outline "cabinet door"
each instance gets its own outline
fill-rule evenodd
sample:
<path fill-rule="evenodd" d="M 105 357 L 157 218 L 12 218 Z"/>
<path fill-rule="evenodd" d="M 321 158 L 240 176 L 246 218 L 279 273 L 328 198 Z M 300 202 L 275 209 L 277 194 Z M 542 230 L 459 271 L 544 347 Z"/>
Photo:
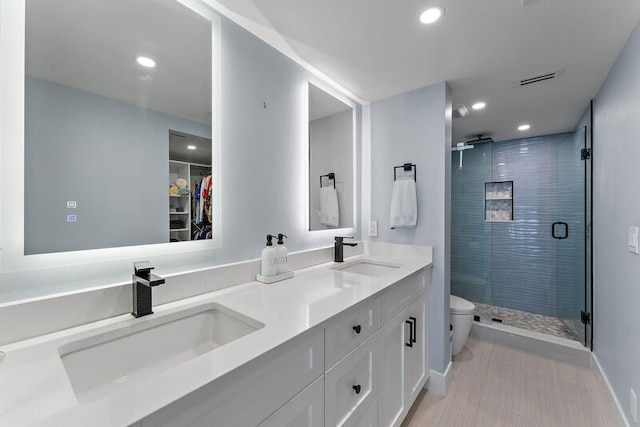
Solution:
<path fill-rule="evenodd" d="M 378 421 L 380 426 L 396 426 L 400 424 L 405 411 L 405 372 L 404 365 L 407 333 L 408 327 L 405 321 L 405 309 L 379 330 L 379 389 L 378 398 L 379 416 Z"/>
<path fill-rule="evenodd" d="M 324 427 L 324 376 L 321 376 L 277 411 L 259 424 L 259 427 Z"/>
<path fill-rule="evenodd" d="M 410 407 L 418 394 L 425 383 L 428 376 L 427 371 L 428 338 L 427 317 L 427 291 L 422 296 L 415 301 L 406 309 L 405 320 L 409 320 L 411 324 L 409 327 L 409 333 L 413 333 L 413 337 L 408 337 L 412 341 L 410 347 L 405 347 L 405 374 L 407 407 Z"/>

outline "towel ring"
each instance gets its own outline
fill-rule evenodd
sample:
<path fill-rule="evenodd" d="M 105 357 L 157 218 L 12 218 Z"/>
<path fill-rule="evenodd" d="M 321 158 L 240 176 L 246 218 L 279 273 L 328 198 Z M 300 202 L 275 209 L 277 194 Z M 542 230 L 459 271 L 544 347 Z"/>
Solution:
<path fill-rule="evenodd" d="M 335 183 L 335 174 L 333 173 L 328 173 L 328 174 L 320 176 L 320 185 L 321 189 L 323 187 L 322 182 L 322 178 L 325 177 L 329 180 L 333 180 L 333 186 L 334 190 L 336 186 Z"/>
<path fill-rule="evenodd" d="M 415 181 L 417 181 L 417 176 L 416 178 L 417 172 L 417 168 L 415 164 L 409 163 L 404 163 L 403 165 L 394 167 L 394 181 L 398 180 L 397 179 L 396 173 L 396 169 L 401 168 L 404 170 L 402 171 L 408 172 L 413 171 L 414 182 Z"/>

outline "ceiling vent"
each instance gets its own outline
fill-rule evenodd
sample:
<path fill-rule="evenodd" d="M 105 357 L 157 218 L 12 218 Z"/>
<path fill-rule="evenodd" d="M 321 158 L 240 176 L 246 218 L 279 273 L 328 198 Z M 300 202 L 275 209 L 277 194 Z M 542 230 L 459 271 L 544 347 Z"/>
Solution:
<path fill-rule="evenodd" d="M 548 72 L 537 75 L 531 76 L 514 81 L 514 86 L 519 87 L 523 87 L 559 78 L 565 70 L 563 69 Z"/>

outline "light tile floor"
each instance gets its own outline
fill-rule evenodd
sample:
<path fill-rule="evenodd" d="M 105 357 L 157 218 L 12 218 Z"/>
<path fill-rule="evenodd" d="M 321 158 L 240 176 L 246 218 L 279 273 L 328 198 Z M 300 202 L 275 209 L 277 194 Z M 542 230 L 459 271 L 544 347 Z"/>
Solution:
<path fill-rule="evenodd" d="M 429 426 L 448 427 L 485 427 L 531 427 L 535 426 L 554 427 L 616 427 L 625 425 L 615 407 L 608 397 L 608 391 L 603 379 L 595 369 L 584 368 L 523 352 L 469 337 L 462 353 L 453 359 L 453 379 L 448 394 L 444 396 L 422 391 L 403 423 L 403 427 L 425 427 Z"/>

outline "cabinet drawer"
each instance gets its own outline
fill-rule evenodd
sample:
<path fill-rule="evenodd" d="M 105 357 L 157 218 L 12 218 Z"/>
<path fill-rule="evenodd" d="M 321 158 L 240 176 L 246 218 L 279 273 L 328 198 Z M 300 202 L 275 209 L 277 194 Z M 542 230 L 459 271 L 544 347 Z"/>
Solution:
<path fill-rule="evenodd" d="M 331 426 L 355 426 L 363 416 L 377 397 L 377 334 L 374 334 L 329 370 L 325 375 L 325 424 Z"/>
<path fill-rule="evenodd" d="M 374 298 L 369 301 L 365 301 L 357 307 L 349 310 L 333 318 L 325 328 L 325 366 L 327 369 L 331 367 L 343 357 L 363 342 L 377 330 L 378 308 L 377 302 Z"/>
<path fill-rule="evenodd" d="M 239 368 L 197 390 L 152 414 L 134 425 L 139 426 L 180 426 L 202 427 L 255 426 L 283 405 L 316 379 L 322 375 L 324 363 L 323 332 L 320 328 L 302 334 L 291 341 L 268 352 Z"/>
<path fill-rule="evenodd" d="M 380 316 L 379 321 L 381 326 L 385 324 L 401 311 L 405 307 L 423 293 L 430 286 L 431 266 L 417 272 L 385 290 L 383 294 L 379 296 L 379 304 Z"/>
<path fill-rule="evenodd" d="M 258 427 L 324 427 L 324 376 L 322 376 L 315 381 L 265 420 Z"/>

